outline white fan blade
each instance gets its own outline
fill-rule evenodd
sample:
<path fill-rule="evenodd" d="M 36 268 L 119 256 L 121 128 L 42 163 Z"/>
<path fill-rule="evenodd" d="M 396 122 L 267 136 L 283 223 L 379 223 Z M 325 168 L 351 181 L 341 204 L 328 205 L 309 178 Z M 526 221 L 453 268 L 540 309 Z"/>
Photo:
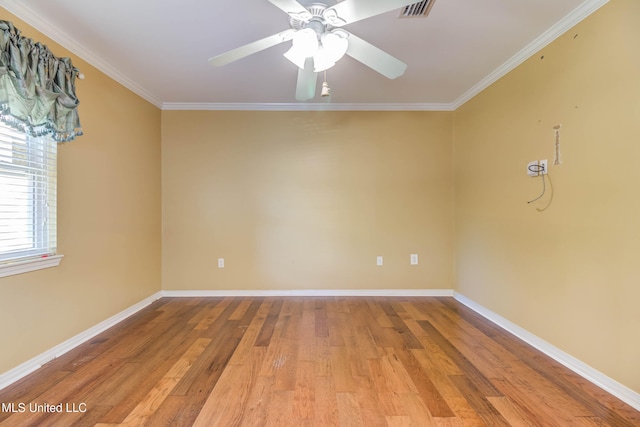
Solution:
<path fill-rule="evenodd" d="M 310 20 L 312 16 L 310 12 L 303 6 L 295 0 L 269 0 L 271 3 L 292 17 L 299 19 L 306 22 Z"/>
<path fill-rule="evenodd" d="M 243 58 L 281 43 L 290 40 L 295 32 L 295 30 L 290 29 L 283 32 L 278 33 L 256 41 L 232 50 L 216 56 L 209 59 L 210 64 L 214 66 L 222 66 Z"/>
<path fill-rule="evenodd" d="M 298 69 L 298 76 L 296 90 L 296 100 L 301 101 L 305 101 L 314 98 L 316 89 L 317 79 L 317 75 L 314 71 L 313 58 L 311 57 L 305 59 L 305 65 L 304 69 Z"/>
<path fill-rule="evenodd" d="M 407 69 L 407 65 L 401 61 L 349 32 L 348 40 L 349 44 L 346 54 L 357 60 L 367 66 L 390 79 L 394 79 L 404 74 L 405 70 Z"/>
<path fill-rule="evenodd" d="M 336 5 L 325 10 L 323 15 L 332 26 L 340 26 L 354 22 L 409 5 L 419 2 L 419 0 L 346 0 L 336 4 Z"/>

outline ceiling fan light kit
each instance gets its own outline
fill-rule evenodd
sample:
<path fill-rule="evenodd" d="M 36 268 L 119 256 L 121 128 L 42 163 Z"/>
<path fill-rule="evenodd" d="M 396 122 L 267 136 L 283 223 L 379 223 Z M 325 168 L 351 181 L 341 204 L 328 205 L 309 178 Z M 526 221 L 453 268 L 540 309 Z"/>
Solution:
<path fill-rule="evenodd" d="M 296 89 L 296 100 L 305 101 L 314 98 L 317 82 L 317 73 L 329 69 L 346 54 L 388 78 L 393 79 L 402 75 L 407 68 L 406 64 L 367 42 L 339 27 L 373 16 L 413 4 L 417 0 L 345 0 L 332 6 L 322 3 L 313 3 L 306 7 L 295 0 L 267 0 L 289 15 L 290 29 L 227 52 L 212 58 L 208 61 L 215 66 L 221 66 L 287 41 L 292 40 L 292 47 L 283 55 L 299 68 Z M 328 96 L 329 89 L 324 84 L 320 96 Z"/>
<path fill-rule="evenodd" d="M 314 30 L 310 28 L 306 28 L 296 32 L 293 37 L 292 46 L 288 51 L 284 53 L 284 56 L 301 69 L 304 69 L 305 59 L 309 57 L 313 57 L 319 49 L 319 44 L 317 36 Z"/>

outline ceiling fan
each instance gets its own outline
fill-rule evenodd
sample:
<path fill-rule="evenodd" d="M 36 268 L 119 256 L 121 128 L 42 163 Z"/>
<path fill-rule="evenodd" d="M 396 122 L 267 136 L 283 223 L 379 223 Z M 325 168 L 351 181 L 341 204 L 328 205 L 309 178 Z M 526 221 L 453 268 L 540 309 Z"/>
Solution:
<path fill-rule="evenodd" d="M 353 34 L 341 28 L 345 25 L 412 4 L 419 0 L 343 0 L 332 6 L 322 2 L 312 3 L 305 7 L 296 0 L 267 0 L 288 14 L 291 28 L 208 59 L 213 66 L 222 66 L 284 42 L 292 41 L 292 47 L 283 55 L 299 67 L 296 88 L 296 100 L 305 101 L 314 97 L 317 83 L 317 74 L 331 67 L 346 54 L 390 79 L 395 79 L 405 72 L 407 65 L 401 61 Z"/>

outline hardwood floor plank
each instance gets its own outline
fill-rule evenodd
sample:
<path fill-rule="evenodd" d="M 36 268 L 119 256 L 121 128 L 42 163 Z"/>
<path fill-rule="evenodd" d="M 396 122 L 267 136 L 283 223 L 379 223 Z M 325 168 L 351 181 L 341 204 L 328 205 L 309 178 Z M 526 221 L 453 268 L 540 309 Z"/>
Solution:
<path fill-rule="evenodd" d="M 436 360 L 429 354 L 427 350 L 411 350 L 412 353 L 415 359 L 426 376 L 438 392 L 441 397 L 461 396 L 460 392 L 450 380 L 450 375 L 461 375 L 461 373 L 449 373 L 445 370 L 441 369 Z"/>
<path fill-rule="evenodd" d="M 211 338 L 198 338 L 195 342 L 171 368 L 165 375 L 165 377 L 181 379 L 200 356 L 206 348 L 211 342 Z"/>
<path fill-rule="evenodd" d="M 187 324 L 192 325 L 197 325 L 210 313 L 209 311 L 225 300 L 227 305 L 230 301 L 230 299 L 226 299 L 219 297 L 211 297 L 209 298 L 204 298 L 200 299 L 198 306 L 193 308 L 191 313 L 192 315 L 187 322 Z"/>
<path fill-rule="evenodd" d="M 342 334 L 349 331 L 348 325 L 350 320 L 349 315 L 347 299 L 343 298 L 332 298 L 327 300 L 326 306 L 327 316 L 327 327 L 332 346 L 344 346 L 344 341 Z"/>
<path fill-rule="evenodd" d="M 223 332 L 218 337 L 214 337 L 202 354 L 172 392 L 172 395 L 188 395 L 198 399 L 204 401 L 217 382 L 228 363 L 239 342 L 239 339 L 233 339 L 227 336 Z"/>
<path fill-rule="evenodd" d="M 365 297 L 227 297 L 223 298 L 163 298 L 0 392 L 0 400 L 4 405 L 0 417 L 0 426 L 165 426 L 188 427 L 194 425 L 219 426 L 378 426 L 399 425 L 444 427 L 503 426 L 551 427 L 590 426 L 630 427 L 640 425 L 640 412 L 610 395 L 449 297 Z M 85 403 L 87 412 L 50 413 L 40 412 L 11 412 L 12 404 L 44 403 Z"/>
<path fill-rule="evenodd" d="M 241 339 L 245 336 L 246 331 L 251 323 L 256 317 L 258 312 L 259 311 L 263 301 L 263 298 L 250 299 L 250 303 L 244 311 L 244 313 L 241 318 L 237 320 L 237 325 L 232 337 Z M 229 319 L 230 322 L 233 319 Z"/>
<path fill-rule="evenodd" d="M 295 340 L 284 338 L 283 337 L 281 346 L 279 347 L 281 351 L 276 357 L 274 367 L 274 390 L 279 391 L 288 390 L 292 391 L 295 389 L 297 368 L 300 362 L 297 359 L 299 343 Z"/>
<path fill-rule="evenodd" d="M 316 376 L 325 377 L 333 377 L 333 371 L 331 363 L 331 342 L 329 338 L 316 338 L 316 351 L 315 353 L 316 357 L 315 361 L 316 371 Z"/>
<path fill-rule="evenodd" d="M 328 318 L 326 309 L 323 303 L 321 307 L 316 306 L 315 313 L 315 337 L 328 337 L 329 335 L 328 322 Z"/>
<path fill-rule="evenodd" d="M 86 412 L 80 417 L 74 421 L 69 424 L 68 423 L 69 427 L 80 427 L 93 426 L 97 425 L 102 416 L 108 412 L 111 408 L 110 406 L 102 405 L 92 405 L 90 410 Z M 60 420 L 55 420 L 56 424 L 54 424 L 60 426 Z"/>
<path fill-rule="evenodd" d="M 388 376 L 383 365 L 383 361 L 379 359 L 370 359 L 368 362 L 371 373 L 371 379 L 376 393 L 379 406 L 382 413 L 385 417 L 394 416 L 404 416 L 406 413 L 402 405 L 399 401 L 399 393 L 393 388 L 393 384 L 390 384 Z"/>
<path fill-rule="evenodd" d="M 227 308 L 232 301 L 233 300 L 229 298 L 225 298 L 221 300 L 216 300 L 212 301 L 206 309 L 202 310 L 200 314 L 196 316 L 186 323 L 190 324 L 192 320 L 199 319 L 194 329 L 197 330 L 208 330 L 209 328 Z"/>
<path fill-rule="evenodd" d="M 255 347 L 244 365 L 228 365 L 208 397 L 193 425 L 198 426 L 239 426 L 245 416 L 245 412 L 255 387 L 265 351 L 262 347 Z M 233 399 L 228 398 L 233 395 Z"/>
<path fill-rule="evenodd" d="M 339 412 L 336 392 L 334 383 L 330 377 L 322 376 L 315 376 L 315 393 L 314 416 L 314 426 L 323 427 L 331 427 L 340 425 L 339 422 Z"/>
<path fill-rule="evenodd" d="M 164 401 L 169 394 L 178 382 L 180 378 L 174 377 L 168 377 L 166 376 L 161 379 L 158 382 L 154 387 L 138 404 L 119 425 L 122 427 L 133 427 L 145 425 L 148 419 Z"/>
<path fill-rule="evenodd" d="M 245 314 L 250 305 L 253 303 L 253 299 L 247 299 L 242 299 L 237 307 L 233 313 L 229 316 L 229 320 L 240 320 Z"/>
<path fill-rule="evenodd" d="M 12 385 L 0 391 L 0 402 L 9 403 L 21 403 L 32 402 L 39 396 L 54 386 L 67 376 L 72 373 L 68 371 L 58 371 L 52 370 L 49 366 L 45 365 L 38 372 L 39 375 L 30 375 L 23 378 Z M 13 415 L 11 411 L 0 411 L 0 423 Z"/>
<path fill-rule="evenodd" d="M 582 424 L 585 427 L 611 427 L 610 425 L 606 423 L 601 419 L 597 417 L 581 417 L 583 418 L 579 418 L 579 420 Z"/>
<path fill-rule="evenodd" d="M 461 375 L 462 373 L 461 369 L 451 360 L 443 350 L 415 320 L 406 320 L 405 322 L 410 329 L 419 340 L 420 340 L 424 347 L 424 354 L 427 354 L 432 363 L 433 366 L 440 372 L 447 375 Z M 422 354 L 422 350 L 411 350 L 416 354 Z"/>
<path fill-rule="evenodd" d="M 546 412 L 543 398 L 534 394 L 530 395 L 527 389 L 523 389 L 506 380 L 497 379 L 492 382 L 513 402 L 517 405 L 524 417 L 531 420 L 539 420 L 538 423 L 544 421 L 543 427 L 562 427 L 562 417 L 554 418 L 550 412 Z"/>
<path fill-rule="evenodd" d="M 310 332 L 315 330 L 316 318 L 316 309 L 309 307 L 303 311 L 301 322 L 302 325 L 301 332 L 299 339 L 298 356 L 298 360 L 303 361 L 316 361 L 316 343 L 317 339 L 316 334 Z"/>
<path fill-rule="evenodd" d="M 414 356 L 414 352 L 423 350 L 419 350 L 393 349 L 399 365 L 398 370 L 402 367 L 406 373 L 405 381 L 413 384 L 417 394 L 433 417 L 450 417 L 454 415 L 437 388 L 422 368 L 419 362 Z M 404 375 L 398 374 L 399 377 Z"/>
<path fill-rule="evenodd" d="M 509 424 L 499 411 L 487 400 L 489 396 L 484 395 L 481 391 L 476 388 L 474 383 L 467 376 L 452 376 L 451 380 L 461 392 L 478 417 L 483 420 L 485 424 L 498 427 L 504 426 L 508 427 Z"/>
<path fill-rule="evenodd" d="M 285 321 L 281 332 L 282 338 L 296 339 L 300 336 L 301 324 L 301 320 L 304 309 L 305 299 L 300 297 L 294 297 L 285 301 L 289 304 L 283 304 L 283 309 L 281 316 Z"/>
<path fill-rule="evenodd" d="M 337 403 L 339 424 L 340 426 L 359 427 L 366 427 L 363 421 L 361 411 L 356 397 L 354 393 L 342 392 L 344 393 L 336 393 L 336 397 Z"/>
<path fill-rule="evenodd" d="M 271 377 L 258 376 L 248 398 L 244 415 L 241 424 L 244 427 L 256 427 L 263 426 L 267 420 L 268 412 L 273 394 L 273 378 Z M 264 347 L 260 349 L 264 352 Z"/>
<path fill-rule="evenodd" d="M 336 390 L 338 393 L 343 392 L 355 392 L 357 389 L 357 383 L 354 378 L 351 371 L 346 348 L 342 347 L 330 347 L 331 359 L 331 367 Z"/>
<path fill-rule="evenodd" d="M 300 361 L 297 365 L 296 380 L 293 398 L 293 403 L 292 416 L 303 425 L 312 425 L 314 421 L 315 413 L 316 396 L 315 391 L 316 386 L 315 363 L 311 361 Z"/>
<path fill-rule="evenodd" d="M 503 396 L 478 369 L 450 342 L 428 321 L 418 321 L 418 323 L 437 344 L 447 356 L 450 359 L 461 369 L 465 377 L 472 381 L 475 387 L 485 396 Z"/>
<path fill-rule="evenodd" d="M 392 328 L 393 324 L 387 316 L 385 312 L 379 304 L 379 300 L 384 301 L 384 299 L 369 298 L 366 299 L 366 303 L 373 318 L 378 326 L 384 328 Z"/>
<path fill-rule="evenodd" d="M 202 404 L 191 400 L 189 396 L 184 396 L 168 395 L 154 413 L 149 416 L 146 425 L 150 427 L 155 426 L 191 426 L 193 422 L 201 410 Z"/>
<path fill-rule="evenodd" d="M 466 399 L 465 397 L 448 397 L 446 399 L 448 404 L 452 409 L 456 415 L 456 418 L 463 427 L 485 427 L 487 426 Z M 442 420 L 448 420 L 448 418 L 437 418 L 442 424 Z"/>
<path fill-rule="evenodd" d="M 407 366 L 411 369 L 410 365 L 406 365 L 398 358 L 398 353 L 402 353 L 403 355 L 408 357 L 406 353 L 403 349 L 396 349 L 386 347 L 388 348 L 381 348 L 379 352 L 380 356 L 378 359 L 380 363 L 381 372 L 385 379 L 386 386 L 391 390 L 400 394 L 407 393 L 417 393 L 418 391 L 410 375 L 405 368 Z M 406 361 L 409 362 L 408 358 Z"/>
<path fill-rule="evenodd" d="M 380 301 L 379 305 L 385 313 L 387 317 L 390 321 L 394 330 L 401 336 L 407 348 L 412 349 L 423 349 L 424 347 L 420 342 L 411 332 L 405 323 L 400 317 L 394 308 L 392 303 Z M 403 313 L 404 309 L 402 309 Z"/>
<path fill-rule="evenodd" d="M 267 300 L 262 302 L 254 317 L 244 331 L 244 333 L 229 362 L 231 364 L 245 364 L 252 353 L 260 332 L 262 329 L 266 320 L 267 315 L 271 308 L 272 304 L 271 300 Z"/>
<path fill-rule="evenodd" d="M 386 416 L 385 418 L 388 426 L 391 427 L 413 427 L 414 425 L 412 420 L 411 417 L 407 416 Z"/>
<path fill-rule="evenodd" d="M 410 300 L 404 301 L 400 303 L 403 309 L 408 315 L 406 318 L 414 320 L 428 320 L 428 317 Z"/>
<path fill-rule="evenodd" d="M 272 395 L 271 404 L 268 411 L 266 420 L 265 427 L 279 427 L 291 425 L 295 425 L 296 420 L 292 419 L 291 415 L 293 407 L 293 391 L 274 391 Z"/>
<path fill-rule="evenodd" d="M 258 346 L 268 346 L 271 340 L 275 327 L 277 321 L 280 315 L 283 303 L 283 299 L 276 299 L 278 300 L 272 301 L 271 306 L 257 338 L 255 345 Z"/>
<path fill-rule="evenodd" d="M 428 408 L 424 404 L 423 400 L 416 394 L 412 393 L 408 393 L 400 396 L 403 405 L 407 412 L 407 413 L 411 420 L 411 425 L 417 427 L 421 426 L 434 425 L 435 423 L 434 418 Z M 452 416 L 454 415 L 452 411 L 450 411 Z"/>
<path fill-rule="evenodd" d="M 367 300 L 367 303 L 357 301 L 350 307 L 350 311 L 356 322 L 367 327 L 377 347 L 399 347 L 405 344 L 402 338 L 393 328 L 393 324 L 384 312 L 374 300 Z M 371 310 L 372 306 L 377 308 L 386 321 L 389 325 L 384 327 L 380 325 Z"/>
<path fill-rule="evenodd" d="M 513 427 L 544 427 L 544 425 L 526 415 L 518 406 L 507 397 L 487 397 L 487 399 L 492 406 L 497 409 L 500 413 L 509 423 Z"/>
<path fill-rule="evenodd" d="M 177 336 L 172 336 L 163 348 L 172 348 L 171 354 L 167 354 L 161 351 L 151 356 L 145 361 L 128 362 L 130 366 L 126 371 L 118 372 L 118 381 L 111 381 L 108 386 L 95 390 L 102 390 L 102 394 L 95 397 L 99 402 L 113 405 L 113 409 L 102 419 L 105 423 L 121 423 L 133 409 L 145 396 L 189 347 L 197 340 L 196 335 L 187 333 L 187 335 Z"/>
<path fill-rule="evenodd" d="M 635 410 L 628 405 L 617 399 L 611 399 L 611 395 L 605 393 L 600 389 L 545 355 L 537 351 L 515 336 L 504 332 L 501 328 L 467 307 L 451 299 L 444 298 L 439 302 L 448 308 L 453 313 L 465 320 L 487 336 L 491 336 L 494 341 L 505 349 L 517 359 L 525 363 L 531 368 L 558 386 L 566 393 L 585 406 L 590 408 L 595 414 L 613 425 L 623 427 L 640 425 L 640 411 Z M 616 410 L 611 410 L 608 404 L 616 406 Z"/>
<path fill-rule="evenodd" d="M 239 320 L 230 320 L 229 318 L 231 315 L 237 308 L 240 303 L 240 299 L 231 299 L 228 305 L 222 309 L 222 307 L 217 307 L 222 310 L 208 326 L 206 329 L 202 330 L 202 337 L 214 338 L 221 334 L 231 337 L 239 324 Z M 200 323 L 197 327 L 201 327 Z"/>
<path fill-rule="evenodd" d="M 357 377 L 357 387 L 356 398 L 360 409 L 363 425 L 367 427 L 371 426 L 380 427 L 387 426 L 379 396 L 376 390 L 371 377 Z"/>
<path fill-rule="evenodd" d="M 122 427 L 132 427 L 144 425 L 149 418 L 153 415 L 179 382 L 210 343 L 212 339 L 206 338 L 198 338 L 186 351 L 154 386 L 138 404 L 130 411 L 126 417 L 120 424 Z"/>

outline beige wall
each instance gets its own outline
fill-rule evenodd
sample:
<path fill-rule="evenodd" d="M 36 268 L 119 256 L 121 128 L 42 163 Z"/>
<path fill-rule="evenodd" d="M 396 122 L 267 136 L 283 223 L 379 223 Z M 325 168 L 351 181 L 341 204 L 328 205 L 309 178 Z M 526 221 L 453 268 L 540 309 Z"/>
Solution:
<path fill-rule="evenodd" d="M 75 56 L 70 57 L 86 76 L 86 80 L 77 82 L 77 91 L 81 102 L 80 115 L 85 135 L 72 142 L 59 146 L 58 165 L 58 252 L 65 255 L 59 267 L 4 278 L 0 278 L 0 374 L 91 327 L 160 290 L 160 110 L 137 96 Z M 2 19 L 10 20 L 27 36 L 46 43 L 57 56 L 70 56 L 68 52 L 1 8 Z"/>
<path fill-rule="evenodd" d="M 353 289 L 452 288 L 453 195 L 452 190 L 452 112 L 276 112 L 162 111 L 163 225 L 163 290 L 211 289 Z M 420 265 L 409 266 L 410 253 L 419 253 Z M 376 255 L 384 255 L 385 266 L 376 268 Z M 225 258 L 225 269 L 217 269 L 216 258 Z"/>
<path fill-rule="evenodd" d="M 85 136 L 59 149 L 59 247 L 65 258 L 58 268 L 0 279 L 0 373 L 15 366 L 159 290 L 162 270 L 162 289 L 340 289 L 453 288 L 635 390 L 640 391 L 639 297 L 640 203 L 635 188 L 640 179 L 640 143 L 640 56 L 638 52 L 640 6 L 636 0 L 615 0 L 454 113 L 412 112 L 161 112 L 74 56 L 87 79 L 78 83 Z M 561 123 L 563 165 L 551 167 L 555 198 L 547 211 L 537 212 L 549 199 L 526 205 L 541 189 L 541 180 L 525 176 L 526 162 L 543 158 L 553 161 L 553 126 Z M 4 12 L 28 36 L 47 42 L 59 56 L 67 52 L 28 26 Z M 408 266 L 409 253 L 420 253 L 420 266 Z M 162 188 L 162 266 L 160 262 L 160 197 Z M 375 267 L 375 255 L 385 255 L 385 267 Z M 215 268 L 218 257 L 226 258 L 226 268 Z M 162 180 L 160 174 L 160 143 L 162 138 Z"/>
<path fill-rule="evenodd" d="M 636 0 L 614 0 L 455 112 L 455 163 L 457 288 L 460 292 L 640 393 L 640 209 L 640 142 L 640 25 L 640 3 Z M 545 158 L 553 160 L 555 138 L 552 127 L 561 123 L 562 165 L 549 167 L 555 194 L 549 209 L 538 213 L 548 202 L 548 196 L 530 206 L 526 202 L 541 193 L 542 180 L 526 177 L 526 162 Z"/>

